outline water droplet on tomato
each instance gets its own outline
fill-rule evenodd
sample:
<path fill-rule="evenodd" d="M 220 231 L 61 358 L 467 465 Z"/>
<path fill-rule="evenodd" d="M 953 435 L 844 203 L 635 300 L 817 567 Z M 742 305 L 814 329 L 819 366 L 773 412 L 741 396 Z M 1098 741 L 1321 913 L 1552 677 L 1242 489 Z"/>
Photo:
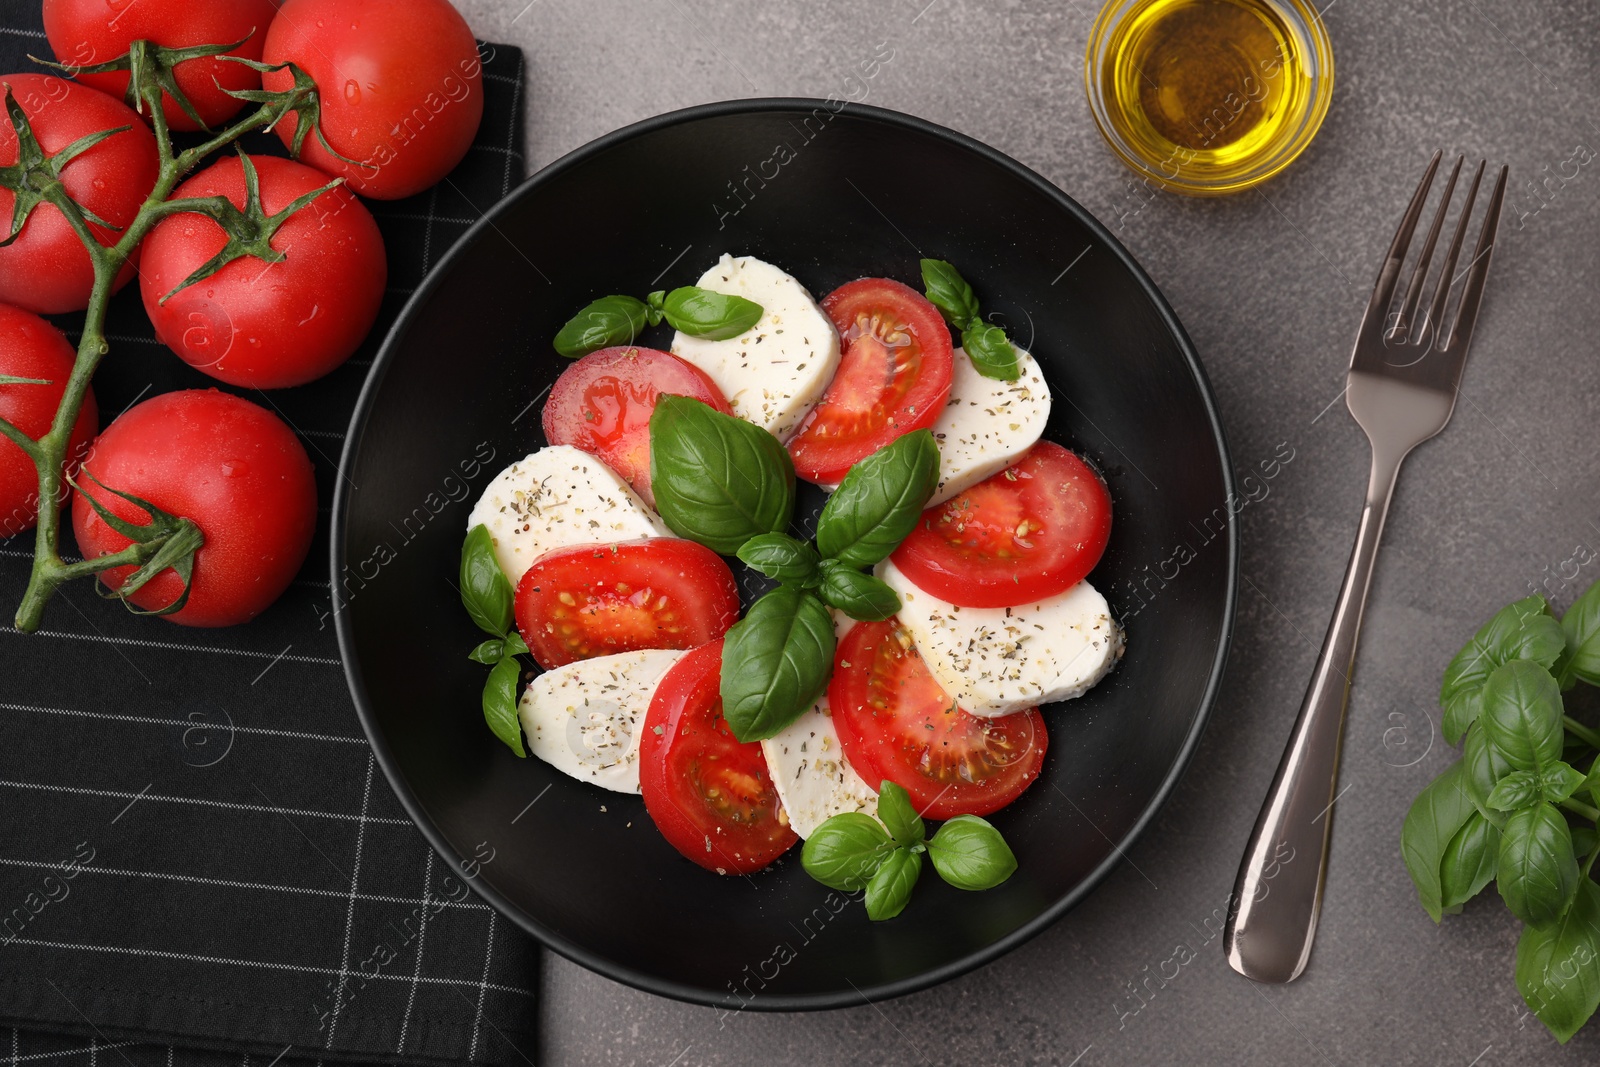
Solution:
<path fill-rule="evenodd" d="M 248 465 L 244 460 L 224 460 L 219 467 L 223 475 L 230 478 L 241 476 L 248 472 Z"/>
<path fill-rule="evenodd" d="M 361 95 L 361 90 L 357 80 L 351 79 L 346 82 L 344 89 L 344 95 L 347 102 L 353 105 L 359 104 Z"/>

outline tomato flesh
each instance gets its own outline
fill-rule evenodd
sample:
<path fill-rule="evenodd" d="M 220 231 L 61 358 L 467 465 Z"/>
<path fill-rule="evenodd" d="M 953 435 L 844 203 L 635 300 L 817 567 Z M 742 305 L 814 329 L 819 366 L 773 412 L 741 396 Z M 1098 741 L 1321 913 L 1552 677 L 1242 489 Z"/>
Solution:
<path fill-rule="evenodd" d="M 1101 478 L 1079 457 L 1056 443 L 1041 441 L 1010 467 L 945 502 L 925 510 L 917 526 L 892 555 L 895 565 L 921 589 L 953 604 L 974 607 L 1011 607 L 1034 603 L 1067 590 L 1087 576 L 1101 559 L 1110 536 L 1113 505 Z"/>
<path fill-rule="evenodd" d="M 718 874 L 748 874 L 765 867 L 798 842 L 768 771 L 760 742 L 739 743 L 724 719 L 719 689 L 723 642 L 719 640 L 686 654 L 661 680 L 641 728 L 640 783 L 647 811 L 668 842 L 687 859 Z"/>
<path fill-rule="evenodd" d="M 951 337 L 938 311 L 920 293 L 893 279 L 867 278 L 850 282 L 831 293 L 821 304 L 839 332 L 843 353 L 840 366 L 823 397 L 788 444 L 799 477 L 818 484 L 833 485 L 841 481 L 851 465 L 904 434 L 933 425 L 948 402 L 953 364 Z"/>
<path fill-rule="evenodd" d="M 932 819 L 947 819 L 961 814 L 986 815 L 1011 803 L 1037 778 L 1048 743 L 1043 721 L 1036 707 L 998 718 L 979 718 L 960 708 L 933 678 L 908 634 L 894 618 L 884 622 L 856 624 L 839 644 L 829 696 L 834 723 L 849 764 L 870 784 L 889 779 L 907 790 L 919 812 Z"/>
<path fill-rule="evenodd" d="M 651 483 L 649 421 L 659 395 L 668 394 L 694 398 L 727 415 L 732 410 L 716 383 L 700 369 L 668 352 L 633 346 L 605 348 L 583 357 L 563 372 L 554 385 L 543 412 L 543 428 L 550 444 L 572 445 L 601 459 L 632 486 L 646 503 L 655 506 Z"/>
<path fill-rule="evenodd" d="M 0 385 L 0 416 L 36 440 L 49 432 L 75 363 L 75 350 L 60 331 L 40 317 L 0 303 L 0 375 L 48 381 L 51 385 L 25 384 Z M 38 512 L 38 475 L 33 461 L 9 438 L 0 438 L 0 537 L 10 537 L 35 525 Z M 82 460 L 98 427 L 98 414 L 93 391 L 86 393 L 69 440 L 66 466 L 70 471 Z M 70 488 L 63 482 L 61 495 L 63 500 Z"/>

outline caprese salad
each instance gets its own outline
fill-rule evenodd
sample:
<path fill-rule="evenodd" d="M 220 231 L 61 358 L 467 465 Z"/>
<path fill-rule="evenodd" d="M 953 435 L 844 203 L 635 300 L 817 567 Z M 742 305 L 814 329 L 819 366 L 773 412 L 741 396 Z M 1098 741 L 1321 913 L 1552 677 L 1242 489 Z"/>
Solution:
<path fill-rule="evenodd" d="M 553 385 L 541 416 L 547 444 L 500 472 L 471 510 L 460 575 L 464 604 L 488 637 L 471 655 L 492 668 L 482 702 L 489 725 L 510 747 L 602 789 L 641 795 L 653 823 L 683 856 L 717 874 L 751 874 L 805 839 L 805 869 L 837 889 L 863 889 L 873 919 L 902 909 L 926 855 L 946 881 L 971 890 L 999 884 L 1016 862 L 985 816 L 1012 802 L 1038 777 L 1048 744 L 1043 706 L 1080 696 L 1105 676 L 1124 652 L 1124 634 L 1088 578 L 1110 538 L 1111 502 L 1103 481 L 1083 458 L 1043 438 L 1052 396 L 1033 357 L 982 317 L 974 291 L 948 262 L 923 260 L 923 293 L 891 278 L 860 278 L 816 301 L 792 275 L 754 257 L 723 256 L 692 287 L 594 300 L 555 337 L 556 351 L 576 360 Z M 811 541 L 792 532 L 796 477 L 831 490 Z M 728 556 L 778 582 L 741 617 L 738 587 Z M 638 346 L 640 332 L 663 321 L 674 329 L 669 351 Z M 929 838 L 922 817 L 945 823 Z"/>

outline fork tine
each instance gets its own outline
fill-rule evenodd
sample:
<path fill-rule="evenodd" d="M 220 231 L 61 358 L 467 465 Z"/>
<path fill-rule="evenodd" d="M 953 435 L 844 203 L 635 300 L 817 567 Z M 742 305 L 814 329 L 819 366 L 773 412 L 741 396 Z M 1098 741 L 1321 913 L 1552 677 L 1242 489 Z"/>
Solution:
<path fill-rule="evenodd" d="M 1480 161 L 1475 173 L 1465 202 L 1461 210 L 1454 236 L 1444 261 L 1430 309 L 1423 323 L 1419 343 L 1425 343 L 1429 331 L 1442 329 L 1444 313 L 1454 278 L 1455 268 L 1487 161 Z"/>
<path fill-rule="evenodd" d="M 1412 237 L 1442 156 L 1442 150 L 1435 151 L 1397 231 L 1383 264 L 1364 318 L 1365 323 L 1383 323 L 1395 288 L 1400 268 Z"/>
<path fill-rule="evenodd" d="M 1437 347 L 1451 351 L 1459 350 L 1464 356 L 1480 308 L 1500 217 L 1510 167 L 1503 165 L 1491 197 L 1489 206 L 1463 291 L 1456 317 L 1448 339 L 1444 344 Z"/>
<path fill-rule="evenodd" d="M 1389 336 L 1406 336 L 1418 306 L 1433 252 L 1451 203 L 1454 190 L 1465 156 L 1458 156 L 1446 183 L 1434 218 L 1421 249 L 1410 279 L 1397 319 L 1389 332 Z"/>

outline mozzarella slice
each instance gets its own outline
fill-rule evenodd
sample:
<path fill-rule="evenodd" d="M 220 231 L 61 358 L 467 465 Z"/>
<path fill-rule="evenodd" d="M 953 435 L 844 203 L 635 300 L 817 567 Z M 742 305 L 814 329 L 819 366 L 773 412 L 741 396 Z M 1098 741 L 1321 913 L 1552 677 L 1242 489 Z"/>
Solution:
<path fill-rule="evenodd" d="M 724 256 L 697 281 L 700 287 L 720 293 L 745 297 L 763 306 L 763 315 L 750 330 L 735 338 L 717 341 L 676 333 L 670 351 L 701 369 L 719 386 L 735 414 L 785 440 L 821 398 L 840 363 L 840 341 L 832 323 L 796 279 L 776 267 L 753 257 Z"/>
<path fill-rule="evenodd" d="M 551 550 L 577 545 L 612 542 L 669 535 L 670 531 L 626 483 L 600 460 L 571 446 L 547 446 L 510 465 L 491 481 L 468 517 L 468 531 L 479 524 L 487 525 L 499 564 L 514 587 L 535 560 Z"/>
<path fill-rule="evenodd" d="M 519 712 L 530 752 L 568 775 L 613 791 L 640 793 L 638 758 L 640 728 L 660 678 L 686 653 L 672 650 L 641 650 L 583 660 L 545 672 L 530 681 L 519 702 Z"/>
<path fill-rule="evenodd" d="M 1086 581 L 1038 603 L 1012 608 L 977 608 L 956 606 L 922 591 L 889 560 L 879 566 L 878 575 L 900 595 L 902 606 L 898 616 L 936 680 L 961 707 L 978 716 L 993 717 L 1080 696 L 1106 675 L 1124 652 L 1124 635 L 1102 595 Z"/>
<path fill-rule="evenodd" d="M 844 812 L 860 811 L 876 816 L 877 794 L 846 762 L 825 697 L 783 731 L 761 742 L 768 768 L 788 816 L 790 827 L 803 839 L 829 818 Z"/>
<path fill-rule="evenodd" d="M 1001 381 L 981 375 L 961 348 L 955 349 L 950 400 L 942 415 L 931 428 L 941 450 L 940 481 L 927 506 L 937 505 L 1011 465 L 1041 438 L 1051 411 L 1052 395 L 1033 356 L 1015 345 L 1020 373 L 1015 381 Z"/>

